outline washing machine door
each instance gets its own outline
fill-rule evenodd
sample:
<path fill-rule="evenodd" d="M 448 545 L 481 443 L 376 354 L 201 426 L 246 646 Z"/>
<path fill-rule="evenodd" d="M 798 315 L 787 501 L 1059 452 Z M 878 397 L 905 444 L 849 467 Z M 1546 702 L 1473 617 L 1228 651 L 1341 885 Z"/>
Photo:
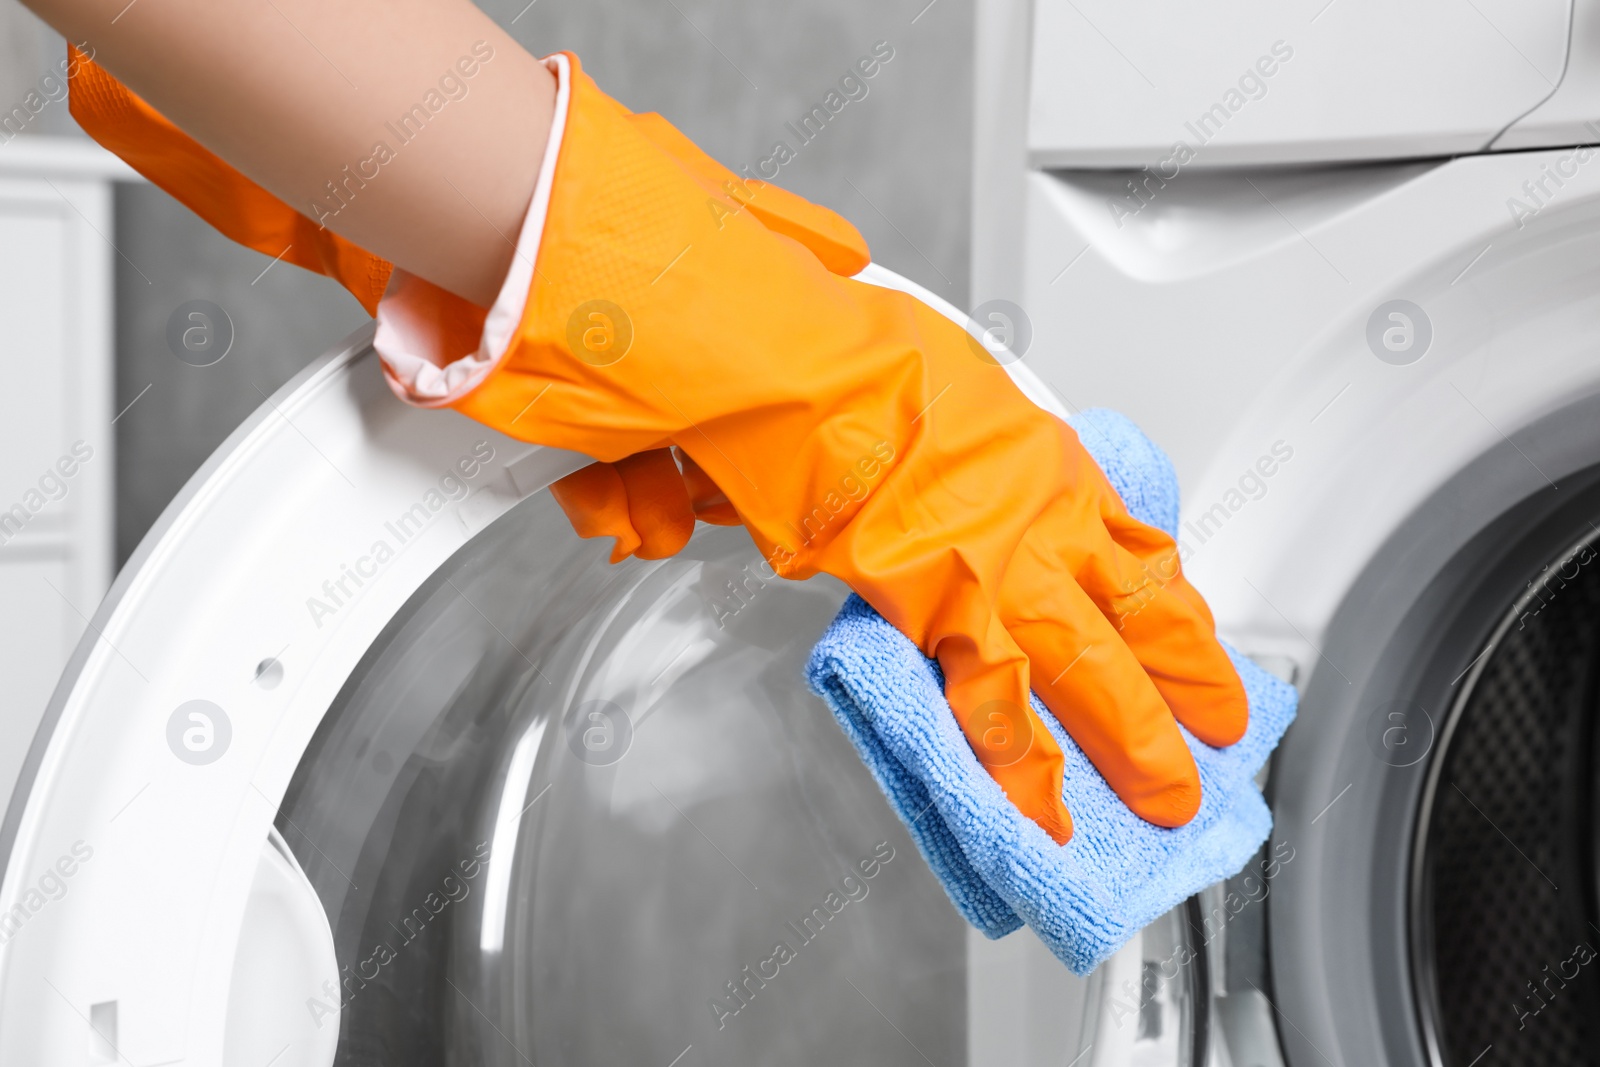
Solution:
<path fill-rule="evenodd" d="M 388 394 L 364 331 L 284 388 L 206 464 L 137 552 L 93 622 L 53 700 L 0 830 L 0 1062 L 216 1065 L 683 1064 L 1202 1062 L 1204 966 L 1154 979 L 1143 957 L 1172 958 L 1188 927 L 1176 919 L 1155 926 L 1106 972 L 1131 992 L 1096 1042 L 1097 988 L 1072 978 L 1025 934 L 993 947 L 969 934 L 826 709 L 801 683 L 804 658 L 848 592 L 835 580 L 775 581 L 743 529 L 703 527 L 672 560 L 607 563 L 609 544 L 578 540 L 545 487 L 586 460 L 516 441 L 452 413 L 409 409 Z M 1050 402 L 1026 371 L 1013 366 L 1032 396 Z M 912 288 L 875 269 L 868 280 Z"/>

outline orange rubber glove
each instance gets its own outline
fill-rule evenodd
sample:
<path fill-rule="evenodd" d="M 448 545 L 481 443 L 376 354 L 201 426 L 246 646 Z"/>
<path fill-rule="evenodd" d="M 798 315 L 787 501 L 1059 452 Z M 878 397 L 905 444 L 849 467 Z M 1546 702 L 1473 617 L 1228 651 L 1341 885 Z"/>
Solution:
<path fill-rule="evenodd" d="M 1025 399 L 1002 369 L 978 354 L 963 328 L 906 295 L 840 277 L 805 245 L 775 232 L 749 211 L 725 214 L 698 179 L 582 74 L 573 58 L 571 97 L 534 284 L 518 332 L 494 371 L 453 407 L 514 436 L 612 461 L 672 446 L 688 456 L 725 496 L 771 564 L 788 578 L 827 572 L 842 578 L 945 668 L 946 692 L 975 750 L 1010 798 L 1060 842 L 1072 831 L 1060 797 L 1062 754 L 1027 705 L 1031 668 L 1033 688 L 1133 810 L 1162 826 L 1185 823 L 1199 806 L 1200 784 L 1176 721 L 1212 745 L 1236 741 L 1246 727 L 1246 699 L 1202 601 L 1181 577 L 1172 540 L 1133 520 L 1068 426 Z M 541 395 L 536 415 L 517 419 Z"/>
<path fill-rule="evenodd" d="M 826 570 L 847 582 L 945 668 L 948 697 L 975 751 L 1013 801 L 1060 842 L 1072 828 L 1060 798 L 1062 753 L 1027 705 L 1031 661 L 1036 691 L 1132 809 L 1162 826 L 1185 823 L 1199 806 L 1199 781 L 1173 716 L 1209 744 L 1229 744 L 1243 734 L 1247 712 L 1242 687 L 1217 642 L 1206 606 L 1181 577 L 1171 539 L 1132 520 L 1068 426 L 1028 402 L 993 361 L 978 357 L 961 328 L 909 297 L 837 276 L 848 263 L 802 243 L 748 200 L 719 194 L 582 74 L 573 58 L 571 99 L 535 281 L 518 334 L 493 372 L 454 407 L 522 440 L 580 451 L 616 466 L 624 486 L 671 486 L 669 446 L 682 456 L 691 510 L 742 520 L 774 568 L 795 579 Z M 206 185 L 217 177 L 197 164 L 192 201 L 140 164 L 138 143 L 119 144 L 84 126 L 228 234 L 275 255 L 256 240 L 279 234 L 250 213 L 290 208 Z M 310 267 L 338 277 L 371 310 L 378 292 L 359 269 L 388 266 L 329 234 L 313 238 Z M 673 493 L 664 508 L 641 492 L 637 520 L 647 527 L 677 509 Z M 596 311 L 618 331 L 599 353 L 584 347 Z M 548 388 L 536 417 L 517 419 Z"/>

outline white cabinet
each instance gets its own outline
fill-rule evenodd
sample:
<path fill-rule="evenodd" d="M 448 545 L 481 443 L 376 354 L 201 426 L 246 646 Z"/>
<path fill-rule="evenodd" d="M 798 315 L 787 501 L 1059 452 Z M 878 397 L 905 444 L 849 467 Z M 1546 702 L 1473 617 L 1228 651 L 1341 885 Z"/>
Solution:
<path fill-rule="evenodd" d="M 114 260 L 111 182 L 133 175 L 121 162 L 88 141 L 19 137 L 0 145 L 0 804 L 4 804 L 59 674 L 111 581 L 114 441 L 112 312 Z"/>

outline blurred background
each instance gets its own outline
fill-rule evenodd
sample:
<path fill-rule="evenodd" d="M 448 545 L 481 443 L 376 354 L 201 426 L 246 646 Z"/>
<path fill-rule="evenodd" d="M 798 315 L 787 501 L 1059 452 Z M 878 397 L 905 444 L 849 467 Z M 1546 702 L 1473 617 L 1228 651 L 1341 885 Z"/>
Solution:
<path fill-rule="evenodd" d="M 717 159 L 737 171 L 770 155 L 775 141 L 797 141 L 784 127 L 818 105 L 849 67 L 883 41 L 894 51 L 863 99 L 852 102 L 782 170 L 778 183 L 841 213 L 863 231 L 877 260 L 964 307 L 968 296 L 973 0 L 812 0 L 799 4 L 760 0 L 484 0 L 479 4 L 533 53 L 572 49 L 603 88 L 636 111 L 658 110 Z M 113 478 L 114 564 L 120 567 L 170 499 L 229 432 L 304 365 L 364 322 L 366 315 L 337 285 L 237 246 L 220 237 L 164 193 L 143 182 L 117 180 L 111 187 L 109 232 L 99 234 L 115 250 L 110 335 Z M 0 182 L 36 138 L 84 139 L 63 100 L 39 89 L 60 67 L 66 44 L 14 0 L 0 0 L 0 117 L 14 116 L 0 135 Z M 166 337 L 174 310 L 199 299 L 224 309 L 236 333 L 224 359 L 202 368 L 175 359 Z M 17 453 L 0 467 L 0 509 L 23 497 L 38 472 L 57 460 L 61 447 L 53 434 L 17 435 Z M 8 418 L 31 401 L 14 392 L 0 409 Z M 90 614 L 99 597 L 80 589 L 77 613 Z M 6 345 L 7 368 L 28 357 Z M 95 217 L 63 194 L 79 217 Z"/>

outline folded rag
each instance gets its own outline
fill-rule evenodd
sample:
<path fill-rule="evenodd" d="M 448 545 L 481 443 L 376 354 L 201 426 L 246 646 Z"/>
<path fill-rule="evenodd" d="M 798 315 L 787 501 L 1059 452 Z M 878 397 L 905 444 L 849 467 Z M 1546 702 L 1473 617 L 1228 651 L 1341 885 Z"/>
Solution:
<path fill-rule="evenodd" d="M 1246 736 L 1228 748 L 1210 748 L 1179 725 L 1197 763 L 1204 799 L 1190 824 L 1171 830 L 1145 822 L 1130 811 L 1035 695 L 1033 707 L 1065 752 L 1064 800 L 1076 827 L 1071 841 L 1060 847 L 1011 803 L 977 760 L 949 709 L 938 665 L 858 597 L 852 595 L 813 651 L 806 670 L 810 688 L 824 697 L 960 912 L 989 938 L 999 938 L 1026 923 L 1075 974 L 1086 975 L 1147 924 L 1204 887 L 1238 872 L 1268 839 L 1271 813 L 1253 779 L 1296 713 L 1295 690 L 1228 646 L 1249 698 L 1250 718 Z M 1178 517 L 1177 481 L 1169 458 L 1129 420 L 1116 412 L 1095 408 L 1068 420 L 1134 516 L 1175 536 Z"/>

